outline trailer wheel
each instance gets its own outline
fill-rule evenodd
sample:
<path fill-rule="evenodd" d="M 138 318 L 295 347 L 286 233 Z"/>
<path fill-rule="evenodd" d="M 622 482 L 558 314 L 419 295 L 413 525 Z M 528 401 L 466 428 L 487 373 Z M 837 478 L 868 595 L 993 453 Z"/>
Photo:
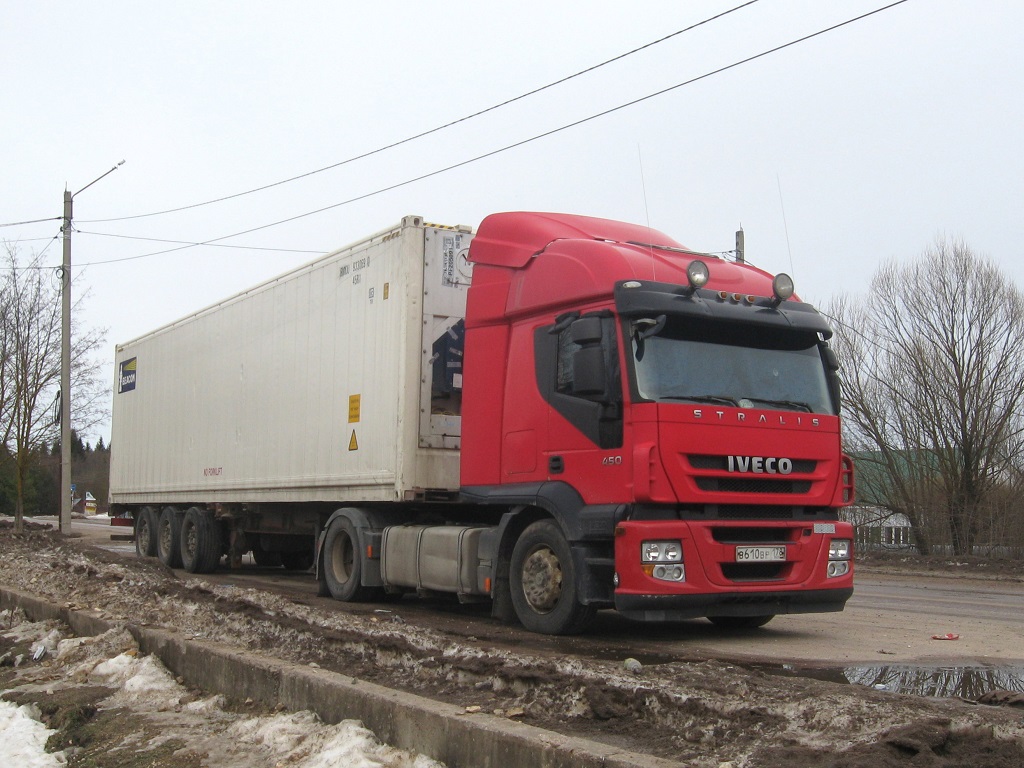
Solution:
<path fill-rule="evenodd" d="M 157 553 L 161 562 L 171 568 L 181 567 L 180 542 L 181 516 L 177 509 L 173 507 L 165 507 L 159 517 L 157 529 Z"/>
<path fill-rule="evenodd" d="M 157 532 L 158 524 L 158 517 L 155 510 L 148 505 L 139 510 L 135 523 L 135 538 L 136 552 L 139 557 L 151 557 L 157 554 L 158 536 Z"/>
<path fill-rule="evenodd" d="M 382 594 L 381 589 L 368 587 L 361 584 L 362 562 L 357 530 L 351 520 L 346 517 L 337 517 L 330 523 L 323 543 L 323 570 L 329 592 L 333 598 L 348 602 L 362 602 L 375 599 Z"/>
<path fill-rule="evenodd" d="M 716 616 L 708 617 L 708 620 L 717 627 L 726 630 L 733 630 L 754 629 L 765 625 L 775 617 L 774 613 L 757 616 Z"/>
<path fill-rule="evenodd" d="M 575 570 L 570 548 L 557 524 L 549 520 L 541 520 L 527 527 L 516 543 L 512 554 L 510 570 L 511 598 L 517 617 L 527 630 L 550 635 L 574 634 L 583 631 L 596 614 L 596 608 L 579 603 Z"/>
<path fill-rule="evenodd" d="M 197 507 L 191 507 L 187 511 L 181 524 L 180 541 L 180 554 L 184 569 L 191 573 L 212 573 L 219 563 L 221 555 L 221 534 L 219 525 L 211 512 Z"/>

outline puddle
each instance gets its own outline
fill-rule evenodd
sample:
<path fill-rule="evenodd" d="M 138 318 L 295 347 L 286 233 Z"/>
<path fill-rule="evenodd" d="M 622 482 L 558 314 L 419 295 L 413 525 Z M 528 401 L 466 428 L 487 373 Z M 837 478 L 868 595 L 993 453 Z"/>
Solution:
<path fill-rule="evenodd" d="M 782 665 L 754 665 L 761 671 L 771 674 L 796 677 L 807 677 L 831 682 L 858 685 L 896 693 L 934 697 L 976 700 L 985 693 L 997 690 L 1024 692 L 1024 666 L 946 666 L 930 667 L 906 665 L 861 666 L 827 669 L 811 669 Z"/>
<path fill-rule="evenodd" d="M 850 683 L 898 693 L 948 698 L 953 697 L 975 700 L 984 694 L 996 690 L 1024 692 L 1024 667 L 919 667 L 892 665 L 888 666 L 847 668 L 842 671 Z"/>

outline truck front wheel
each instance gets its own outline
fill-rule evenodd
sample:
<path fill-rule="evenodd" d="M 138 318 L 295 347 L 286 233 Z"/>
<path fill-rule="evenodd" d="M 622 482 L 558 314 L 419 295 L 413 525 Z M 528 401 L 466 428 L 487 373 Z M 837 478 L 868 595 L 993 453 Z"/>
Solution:
<path fill-rule="evenodd" d="M 356 528 L 348 517 L 337 517 L 330 523 L 323 543 L 323 566 L 326 583 L 331 596 L 338 600 L 349 602 L 361 602 L 375 599 L 383 592 L 379 589 L 361 585 L 362 555 Z"/>
<path fill-rule="evenodd" d="M 522 534 L 513 549 L 510 568 L 511 598 L 517 617 L 527 630 L 550 635 L 574 634 L 583 631 L 597 613 L 595 608 L 579 603 L 575 570 L 570 547 L 557 525 L 548 519 L 532 523 Z"/>

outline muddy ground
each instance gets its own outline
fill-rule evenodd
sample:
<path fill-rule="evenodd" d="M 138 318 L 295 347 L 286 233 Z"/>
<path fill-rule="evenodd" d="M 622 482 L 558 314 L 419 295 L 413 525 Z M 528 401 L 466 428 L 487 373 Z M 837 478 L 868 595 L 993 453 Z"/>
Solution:
<path fill-rule="evenodd" d="M 156 561 L 122 557 L 44 530 L 18 535 L 0 527 L 0 583 L 40 595 L 61 604 L 101 610 L 109 621 L 169 627 L 198 639 L 208 639 L 323 668 L 539 726 L 702 767 L 811 766 L 972 766 L 978 768 L 1024 766 L 1024 712 L 1018 709 L 906 696 L 815 680 L 774 676 L 713 659 L 647 665 L 634 674 L 622 660 L 598 661 L 569 653 L 557 655 L 496 646 L 471 636 L 415 625 L 382 608 L 332 609 L 254 589 L 182 579 Z M 56 723 L 103 723 L 103 692 L 82 690 L 48 716 Z M 216 765 L 186 751 L 179 752 L 177 765 Z M 0 689 L 13 687 L 14 678 L 0 679 Z M 164 765 L 156 755 L 143 765 Z M 54 742 L 77 738 L 71 730 Z"/>

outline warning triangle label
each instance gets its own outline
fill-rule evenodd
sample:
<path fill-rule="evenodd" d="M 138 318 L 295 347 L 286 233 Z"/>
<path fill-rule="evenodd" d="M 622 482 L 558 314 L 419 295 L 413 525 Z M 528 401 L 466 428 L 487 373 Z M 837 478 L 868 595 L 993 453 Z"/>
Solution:
<path fill-rule="evenodd" d="M 348 451 L 358 451 L 358 444 L 355 430 L 353 430 L 350 439 L 348 447 Z"/>

